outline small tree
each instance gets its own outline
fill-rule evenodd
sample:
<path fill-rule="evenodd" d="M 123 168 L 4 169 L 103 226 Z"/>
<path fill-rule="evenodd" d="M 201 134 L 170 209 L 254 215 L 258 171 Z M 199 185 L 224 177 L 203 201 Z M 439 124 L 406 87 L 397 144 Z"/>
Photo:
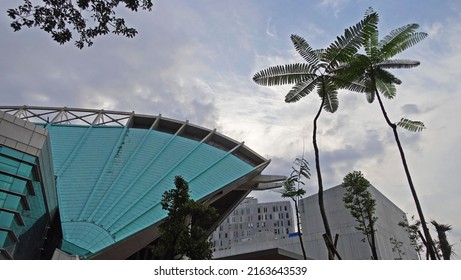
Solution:
<path fill-rule="evenodd" d="M 374 216 L 376 203 L 368 189 L 370 185 L 369 181 L 364 177 L 360 171 L 353 171 L 345 176 L 343 180 L 342 187 L 345 188 L 346 192 L 343 198 L 345 205 L 345 207 L 349 209 L 351 214 L 359 224 L 355 228 L 363 233 L 367 237 L 362 240 L 364 243 L 366 238 L 372 252 L 372 259 L 377 260 L 378 258 L 376 241 L 375 240 L 375 231 L 376 233 L 375 224 L 378 218 Z"/>
<path fill-rule="evenodd" d="M 419 220 L 415 220 L 414 216 L 411 217 L 412 221 L 412 225 L 405 218 L 405 220 L 398 223 L 398 225 L 404 228 L 404 229 L 408 234 L 409 240 L 410 238 L 410 243 L 414 248 L 418 255 L 418 258 L 421 259 L 421 253 L 423 249 L 424 246 L 421 240 L 421 236 L 420 227 L 421 223 Z"/>
<path fill-rule="evenodd" d="M 77 33 L 80 37 L 74 44 L 79 48 L 83 48 L 85 44 L 90 47 L 93 43 L 93 38 L 111 33 L 118 35 L 122 35 L 129 38 L 134 37 L 137 33 L 136 29 L 126 26 L 124 18 L 115 16 L 120 4 L 131 11 L 137 12 L 139 9 L 151 11 L 153 4 L 153 0 L 79 0 L 75 1 L 67 0 L 47 0 L 41 1 L 27 0 L 23 0 L 23 4 L 8 10 L 8 16 L 13 20 L 11 26 L 14 31 L 18 31 L 25 27 L 37 27 L 50 34 L 54 40 L 60 44 L 66 43 L 72 39 L 73 35 L 72 30 Z"/>
<path fill-rule="evenodd" d="M 396 251 L 398 256 L 397 258 L 394 258 L 394 260 L 402 260 L 402 256 L 406 254 L 405 253 L 402 249 L 403 243 L 402 241 L 398 240 L 394 237 L 392 237 L 390 238 L 390 242 L 392 245 L 392 250 L 395 254 Z"/>
<path fill-rule="evenodd" d="M 208 239 L 209 233 L 207 229 L 208 225 L 216 220 L 217 216 L 216 210 L 212 207 L 204 205 L 190 198 L 188 183 L 180 176 L 176 176 L 174 181 L 176 188 L 166 191 L 163 195 L 161 203 L 163 209 L 168 211 L 168 215 L 159 227 L 161 236 L 154 251 L 154 257 L 161 259 L 180 259 L 184 258 L 195 259 L 212 259 L 212 253 L 211 243 Z"/>
<path fill-rule="evenodd" d="M 302 177 L 310 180 L 310 171 L 308 162 L 303 158 L 296 158 L 295 163 L 299 168 L 292 167 L 292 171 L 289 178 L 286 179 L 283 185 L 284 188 L 282 193 L 282 197 L 287 198 L 291 198 L 295 205 L 296 219 L 299 239 L 304 259 L 306 260 L 307 258 L 302 238 L 302 233 L 300 217 L 299 210 L 299 199 L 306 193 L 304 189 L 300 188 L 300 185 L 306 184 L 302 181 Z"/>

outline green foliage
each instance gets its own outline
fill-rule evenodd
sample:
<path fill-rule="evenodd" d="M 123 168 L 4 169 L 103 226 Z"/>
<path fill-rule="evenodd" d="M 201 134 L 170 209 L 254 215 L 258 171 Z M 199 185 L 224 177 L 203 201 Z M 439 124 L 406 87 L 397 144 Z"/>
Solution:
<path fill-rule="evenodd" d="M 420 229 L 421 223 L 419 220 L 415 220 L 414 215 L 410 218 L 412 219 L 412 223 L 410 224 L 405 218 L 405 220 L 398 223 L 398 225 L 404 228 L 404 229 L 408 234 L 408 236 L 410 240 L 410 244 L 413 246 L 419 257 L 421 260 L 421 253 L 423 249 L 423 246 L 420 235 Z"/>
<path fill-rule="evenodd" d="M 310 171 L 309 164 L 307 160 L 303 158 L 298 158 L 294 161 L 298 168 L 292 167 L 292 171 L 289 177 L 284 181 L 283 186 L 282 197 L 287 198 L 291 198 L 294 203 L 295 207 L 296 219 L 299 235 L 299 239 L 304 259 L 308 259 L 306 254 L 302 237 L 301 223 L 300 219 L 299 210 L 298 203 L 299 205 L 299 199 L 307 192 L 299 186 L 305 185 L 303 178 L 310 179 Z"/>
<path fill-rule="evenodd" d="M 404 118 L 402 118 L 400 122 L 397 123 L 397 126 L 401 127 L 409 131 L 414 132 L 419 132 L 426 128 L 423 122 L 419 121 L 414 121 Z"/>
<path fill-rule="evenodd" d="M 370 185 L 369 181 L 366 179 L 360 171 L 353 171 L 345 176 L 343 180 L 342 186 L 346 191 L 343 198 L 344 205 L 350 212 L 358 224 L 355 228 L 363 233 L 368 241 L 373 255 L 373 259 L 377 260 L 376 244 L 374 239 L 375 231 L 376 231 L 374 226 L 378 218 L 374 216 L 375 213 L 376 203 L 368 189 Z"/>
<path fill-rule="evenodd" d="M 421 63 L 417 61 L 406 59 L 391 59 L 391 58 L 423 40 L 427 37 L 427 33 L 417 31 L 419 24 L 411 23 L 393 30 L 387 35 L 383 39 L 379 40 L 379 33 L 377 25 L 369 25 L 367 31 L 363 33 L 363 45 L 365 53 L 352 54 L 338 70 L 337 74 L 347 80 L 352 80 L 357 86 L 362 85 L 363 87 L 360 91 L 367 93 L 367 101 L 373 102 L 374 96 L 378 90 L 387 98 L 394 98 L 396 93 L 395 84 L 402 84 L 400 80 L 386 69 L 408 69 L 416 67 Z M 367 11 L 366 15 L 373 12 L 371 8 Z"/>
<path fill-rule="evenodd" d="M 392 237 L 390 238 L 390 242 L 392 245 L 392 252 L 397 253 L 398 257 L 394 258 L 394 260 L 402 260 L 402 256 L 406 254 L 405 253 L 402 249 L 403 243 L 402 241 L 398 240 L 394 237 Z"/>
<path fill-rule="evenodd" d="M 292 88 L 285 96 L 285 102 L 296 102 L 309 94 L 317 88 L 317 93 L 321 100 L 321 104 L 318 112 L 314 118 L 313 133 L 312 137 L 315 155 L 318 185 L 319 206 L 326 234 L 328 239 L 332 240 L 331 231 L 328 222 L 323 200 L 323 183 L 320 168 L 319 151 L 316 138 L 317 122 L 322 110 L 333 113 L 338 109 L 339 103 L 337 95 L 339 89 L 343 89 L 354 90 L 363 92 L 363 86 L 354 80 L 337 74 L 338 70 L 344 66 L 349 57 L 356 53 L 363 43 L 364 34 L 370 34 L 373 30 L 378 21 L 377 13 L 369 12 L 362 20 L 353 26 L 345 29 L 344 35 L 340 36 L 325 49 L 314 49 L 309 45 L 305 39 L 297 35 L 291 35 L 292 42 L 296 50 L 305 61 L 305 63 L 290 64 L 283 66 L 274 66 L 257 72 L 253 77 L 253 81 L 261 85 L 273 85 L 294 84 Z M 329 259 L 333 259 L 335 254 L 340 259 L 338 252 L 327 244 Z"/>
<path fill-rule="evenodd" d="M 370 222 L 374 223 L 378 219 L 373 216 L 375 211 L 376 203 L 368 189 L 370 185 L 369 181 L 365 179 L 360 171 L 353 171 L 345 176 L 343 180 L 342 187 L 345 188 L 346 192 L 343 199 L 346 208 L 349 209 L 352 215 L 359 224 L 356 228 L 366 235 L 375 233 L 371 231 Z"/>
<path fill-rule="evenodd" d="M 310 170 L 309 165 L 306 159 L 302 158 L 300 159 L 298 158 L 294 161 L 298 168 L 292 167 L 292 171 L 289 177 L 285 181 L 283 184 L 284 191 L 283 189 L 282 197 L 287 198 L 292 198 L 296 202 L 295 198 L 300 198 L 305 194 L 305 190 L 299 187 L 305 184 L 302 179 L 303 177 L 310 180 Z"/>
<path fill-rule="evenodd" d="M 305 61 L 305 63 L 301 63 L 273 66 L 258 72 L 254 75 L 253 81 L 261 85 L 268 86 L 290 84 L 295 84 L 285 97 L 285 102 L 296 102 L 306 96 L 316 88 L 319 96 L 324 101 L 324 109 L 329 112 L 335 112 L 338 107 L 337 89 L 342 88 L 349 88 L 353 90 L 354 86 L 340 76 L 335 75 L 336 69 L 342 65 L 341 62 L 346 60 L 358 51 L 362 43 L 362 37 L 364 33 L 368 33 L 372 31 L 374 26 L 377 22 L 377 13 L 371 13 L 355 25 L 345 30 L 343 35 L 337 37 L 335 41 L 329 45 L 326 49 L 314 49 L 309 45 L 305 39 L 297 35 L 291 35 L 292 42 L 296 50 Z"/>
<path fill-rule="evenodd" d="M 210 224 L 214 222 L 217 217 L 217 213 L 215 209 L 190 199 L 188 183 L 181 176 L 175 176 L 175 188 L 165 192 L 162 197 L 161 205 L 164 210 L 168 211 L 168 215 L 159 227 L 161 235 L 154 252 L 155 258 L 164 259 L 180 259 L 185 257 L 192 259 L 211 259 L 212 255 L 211 244 L 208 239 L 209 233 L 207 229 Z"/>
<path fill-rule="evenodd" d="M 396 143 L 398 147 L 402 162 L 412 195 L 416 206 L 427 243 L 427 248 L 432 260 L 436 258 L 433 249 L 432 242 L 416 192 L 399 138 L 397 130 L 397 126 L 401 126 L 412 131 L 419 131 L 425 127 L 421 122 L 416 122 L 403 119 L 397 124 L 391 122 L 384 107 L 384 105 L 380 96 L 380 92 L 387 98 L 394 98 L 396 94 L 395 86 L 402 82 L 387 69 L 408 69 L 418 66 L 420 62 L 406 59 L 391 59 L 396 55 L 404 51 L 410 47 L 420 42 L 427 37 L 427 33 L 421 32 L 416 32 L 420 25 L 412 23 L 393 30 L 386 36 L 380 40 L 377 26 L 369 33 L 364 33 L 363 44 L 365 54 L 359 53 L 352 56 L 339 67 L 336 74 L 352 82 L 360 91 L 365 93 L 368 102 L 373 102 L 376 96 L 378 100 L 380 108 L 386 122 L 392 129 Z M 374 11 L 370 8 L 366 14 Z"/>
<path fill-rule="evenodd" d="M 18 31 L 25 27 L 37 27 L 51 34 L 53 40 L 61 44 L 66 43 L 72 39 L 73 35 L 71 30 L 75 30 L 79 37 L 75 42 L 76 46 L 81 49 L 86 45 L 91 46 L 95 37 L 111 33 L 131 38 L 138 34 L 136 29 L 126 26 L 124 19 L 116 16 L 115 10 L 121 5 L 130 10 L 136 12 L 140 9 L 151 11 L 153 4 L 152 0 L 79 0 L 75 1 L 63 0 L 49 0 L 37 1 L 41 4 L 33 5 L 31 0 L 23 0 L 23 4 L 7 11 L 9 17 L 13 20 L 11 26 L 14 31 Z M 88 24 L 91 22 L 88 18 L 92 18 L 92 25 Z"/>

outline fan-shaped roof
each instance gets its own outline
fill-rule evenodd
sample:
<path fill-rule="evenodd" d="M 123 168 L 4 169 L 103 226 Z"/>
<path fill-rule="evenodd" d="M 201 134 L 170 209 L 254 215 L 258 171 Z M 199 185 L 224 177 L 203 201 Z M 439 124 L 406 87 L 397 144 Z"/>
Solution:
<path fill-rule="evenodd" d="M 62 251 L 86 257 L 91 257 L 125 240 L 130 239 L 161 221 L 166 215 L 160 204 L 161 197 L 165 191 L 174 187 L 174 177 L 179 175 L 189 182 L 192 199 L 202 201 L 215 199 L 232 190 L 241 187 L 261 172 L 269 162 L 242 144 L 214 131 L 183 122 L 156 116 L 137 115 L 133 113 L 62 108 L 20 107 L 14 113 L 32 121 L 39 121 L 48 129 L 51 142 L 53 162 L 57 183 L 58 198 L 63 234 Z"/>

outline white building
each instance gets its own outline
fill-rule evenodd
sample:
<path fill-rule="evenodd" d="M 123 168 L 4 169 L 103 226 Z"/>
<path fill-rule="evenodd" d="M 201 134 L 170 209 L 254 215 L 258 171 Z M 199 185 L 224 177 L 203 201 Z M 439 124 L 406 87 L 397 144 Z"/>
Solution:
<path fill-rule="evenodd" d="M 258 203 L 258 199 L 250 197 L 251 198 L 245 198 L 212 234 L 209 238 L 213 244 L 214 258 L 226 258 L 232 256 L 241 255 L 245 258 L 252 258 L 260 255 L 264 252 L 267 259 L 269 254 L 276 255 L 281 258 L 300 258 L 298 237 L 290 238 L 290 234 L 295 232 L 295 224 L 294 213 L 291 204 L 288 200 L 282 201 L 263 203 Z M 254 256 L 247 255 L 252 253 Z"/>
<path fill-rule="evenodd" d="M 398 223 L 406 219 L 406 214 L 374 187 L 370 185 L 369 190 L 376 202 L 376 210 L 375 215 L 378 219 L 376 223 L 376 239 L 378 255 L 379 259 L 393 260 L 394 259 L 418 259 L 417 254 L 410 242 L 408 235 Z M 340 185 L 324 191 L 324 201 L 327 216 L 333 237 L 337 234 L 339 234 L 337 249 L 343 259 L 371 259 L 371 251 L 368 244 L 362 241 L 365 236 L 354 227 L 358 224 L 345 206 L 342 199 L 346 190 Z M 303 199 L 300 202 L 301 221 L 303 226 L 303 238 L 308 256 L 314 259 L 327 259 L 327 250 L 322 235 L 325 232 L 320 213 L 317 194 Z M 393 238 L 403 243 L 399 246 L 392 245 L 390 239 Z"/>

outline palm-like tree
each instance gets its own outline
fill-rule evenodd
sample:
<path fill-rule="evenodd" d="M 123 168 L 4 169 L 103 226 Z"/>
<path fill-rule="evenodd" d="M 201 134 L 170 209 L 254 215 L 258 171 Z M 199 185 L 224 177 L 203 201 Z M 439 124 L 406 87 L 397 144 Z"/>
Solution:
<path fill-rule="evenodd" d="M 385 97 L 391 99 L 396 95 L 396 84 L 401 84 L 401 80 L 388 71 L 388 69 L 408 69 L 416 67 L 420 64 L 418 61 L 405 59 L 391 59 L 396 55 L 416 44 L 427 37 L 427 33 L 415 31 L 420 27 L 414 23 L 403 26 L 392 31 L 380 41 L 378 38 L 379 34 L 377 26 L 373 26 L 374 30 L 371 32 L 364 33 L 364 48 L 365 54 L 358 53 L 351 57 L 351 60 L 338 68 L 336 74 L 341 76 L 347 80 L 354 80 L 357 84 L 363 85 L 367 100 L 371 103 L 377 98 L 382 113 L 386 122 L 391 127 L 398 148 L 405 172 L 421 223 L 425 237 L 428 243 L 427 249 L 432 260 L 436 258 L 433 248 L 433 244 L 410 173 L 403 149 L 400 141 L 397 129 L 398 126 L 402 127 L 411 131 L 420 131 L 425 128 L 423 123 L 402 118 L 398 123 L 393 123 L 389 118 L 382 101 L 381 94 Z M 365 14 L 373 13 L 377 14 L 370 8 Z"/>
<path fill-rule="evenodd" d="M 450 260 L 453 253 L 452 248 L 453 245 L 449 244 L 446 234 L 446 232 L 452 230 L 452 226 L 447 224 L 440 224 L 434 220 L 430 221 L 435 228 L 437 232 L 439 241 L 439 246 L 440 250 L 442 253 L 444 260 Z"/>
<path fill-rule="evenodd" d="M 357 52 L 362 43 L 363 34 L 374 30 L 373 26 L 377 24 L 378 16 L 374 13 L 368 13 L 363 19 L 355 25 L 345 30 L 344 35 L 337 37 L 336 41 L 331 44 L 325 49 L 319 49 L 315 50 L 301 37 L 297 35 L 292 35 L 291 39 L 297 52 L 304 58 L 305 62 L 293 64 L 274 66 L 260 71 L 255 74 L 253 79 L 256 83 L 266 86 L 290 84 L 295 84 L 285 97 L 285 101 L 289 103 L 298 101 L 316 89 L 321 101 L 320 106 L 313 120 L 313 143 L 318 184 L 318 198 L 321 215 L 325 230 L 329 259 L 333 259 L 335 253 L 339 257 L 335 249 L 331 245 L 332 236 L 324 206 L 323 195 L 323 185 L 320 164 L 319 151 L 317 143 L 317 122 L 323 109 L 328 112 L 333 113 L 338 109 L 338 89 L 343 88 L 354 90 L 360 90 L 360 87 L 353 83 L 349 83 L 340 76 L 335 74 L 335 70 L 340 66 L 342 61 L 346 61 Z"/>

